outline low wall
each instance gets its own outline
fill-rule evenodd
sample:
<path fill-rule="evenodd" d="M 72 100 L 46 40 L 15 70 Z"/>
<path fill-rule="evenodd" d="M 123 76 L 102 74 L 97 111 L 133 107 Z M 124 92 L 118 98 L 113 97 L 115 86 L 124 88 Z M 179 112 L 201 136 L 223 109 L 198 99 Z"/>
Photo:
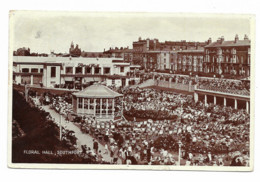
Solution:
<path fill-rule="evenodd" d="M 30 86 L 26 87 L 28 88 L 32 91 L 36 91 L 39 95 L 40 94 L 47 92 L 54 94 L 60 95 L 66 93 L 72 93 L 80 90 L 72 90 L 57 88 L 48 88 L 44 87 Z M 13 89 L 20 91 L 25 92 L 25 87 L 23 85 L 19 85 L 13 84 Z"/>
<path fill-rule="evenodd" d="M 163 87 L 168 88 L 180 90 L 191 92 L 194 92 L 195 86 L 190 84 L 186 85 L 188 84 L 177 83 L 168 81 L 155 81 L 155 86 Z"/>

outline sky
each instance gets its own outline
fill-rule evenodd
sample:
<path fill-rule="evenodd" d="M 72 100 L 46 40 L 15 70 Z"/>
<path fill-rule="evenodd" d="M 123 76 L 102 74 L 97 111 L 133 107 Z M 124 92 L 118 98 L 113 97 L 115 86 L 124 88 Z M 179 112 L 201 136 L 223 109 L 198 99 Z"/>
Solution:
<path fill-rule="evenodd" d="M 23 47 L 29 47 L 31 52 L 48 53 L 52 50 L 57 53 L 68 53 L 71 42 L 78 44 L 82 51 L 89 51 L 100 52 L 111 47 L 127 47 L 132 48 L 132 42 L 137 41 L 140 36 L 142 39 L 151 38 L 149 39 L 157 38 L 160 42 L 169 41 L 178 41 L 182 40 L 191 41 L 207 41 L 210 36 L 214 42 L 220 37 L 224 36 L 225 40 L 234 40 L 235 35 L 238 34 L 240 39 L 243 39 L 246 33 L 251 39 L 250 30 L 250 17 L 246 16 L 230 15 L 191 14 L 143 13 L 97 13 L 63 12 L 43 12 L 21 11 L 11 13 L 10 30 L 11 39 L 10 43 L 14 50 Z"/>

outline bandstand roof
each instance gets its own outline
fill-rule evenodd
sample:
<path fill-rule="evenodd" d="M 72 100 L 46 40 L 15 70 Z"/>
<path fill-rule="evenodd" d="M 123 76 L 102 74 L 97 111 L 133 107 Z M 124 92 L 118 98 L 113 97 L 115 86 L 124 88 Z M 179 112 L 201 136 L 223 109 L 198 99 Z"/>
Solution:
<path fill-rule="evenodd" d="M 98 84 L 92 85 L 81 91 L 72 94 L 75 95 L 76 97 L 93 98 L 113 98 L 123 96 L 123 95 L 118 93 L 103 85 Z"/>

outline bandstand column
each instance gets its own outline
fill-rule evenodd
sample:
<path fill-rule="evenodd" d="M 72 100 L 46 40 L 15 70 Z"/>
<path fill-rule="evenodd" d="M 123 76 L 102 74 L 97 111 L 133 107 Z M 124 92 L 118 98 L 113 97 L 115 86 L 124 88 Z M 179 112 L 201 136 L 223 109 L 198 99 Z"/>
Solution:
<path fill-rule="evenodd" d="M 106 117 L 108 117 L 108 98 L 106 101 Z"/>
<path fill-rule="evenodd" d="M 237 109 L 237 99 L 233 100 L 235 101 L 234 104 L 234 108 Z"/>
<path fill-rule="evenodd" d="M 246 112 L 249 113 L 249 103 L 250 102 L 246 101 Z"/>
<path fill-rule="evenodd" d="M 94 116 L 96 116 L 96 99 L 94 99 Z"/>
<path fill-rule="evenodd" d="M 224 106 L 226 106 L 226 98 L 224 96 Z"/>
<path fill-rule="evenodd" d="M 86 99 L 82 98 L 82 104 L 83 114 L 85 114 L 84 110 L 85 111 L 84 109 L 86 108 L 84 108 L 85 106 L 85 101 L 84 100 Z"/>
<path fill-rule="evenodd" d="M 205 106 L 207 103 L 207 95 L 205 95 Z"/>
<path fill-rule="evenodd" d="M 102 117 L 102 97 L 100 100 L 100 117 Z"/>
<path fill-rule="evenodd" d="M 116 98 L 113 98 L 112 103 L 112 116 L 114 120 L 114 104 L 115 106 L 114 99 Z"/>
<path fill-rule="evenodd" d="M 216 96 L 214 96 L 214 105 L 216 105 Z"/>
<path fill-rule="evenodd" d="M 90 98 L 88 98 L 88 110 L 90 109 Z M 88 112 L 89 112 L 90 111 L 88 111 Z"/>

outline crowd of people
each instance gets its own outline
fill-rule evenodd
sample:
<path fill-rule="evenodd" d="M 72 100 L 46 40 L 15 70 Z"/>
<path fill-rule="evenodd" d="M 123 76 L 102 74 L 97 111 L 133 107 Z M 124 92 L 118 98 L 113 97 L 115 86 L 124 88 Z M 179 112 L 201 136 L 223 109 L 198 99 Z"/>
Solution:
<path fill-rule="evenodd" d="M 198 88 L 216 91 L 234 94 L 243 95 L 250 95 L 250 82 L 237 80 L 228 79 L 220 78 L 212 78 L 200 77 L 183 75 L 167 74 L 149 73 L 145 73 L 141 75 L 141 82 L 143 82 L 149 79 L 154 79 L 158 81 L 161 80 L 172 81 L 170 82 L 178 83 L 186 85 L 190 84 L 192 85 L 196 85 L 199 87 Z"/>
<path fill-rule="evenodd" d="M 210 90 L 222 92 L 228 93 L 241 95 L 245 95 L 250 96 L 250 83 L 248 82 L 236 81 L 232 81 L 221 79 L 215 79 L 207 80 L 205 79 L 198 82 L 198 88 Z"/>
<path fill-rule="evenodd" d="M 249 126 L 250 120 L 249 115 L 243 110 L 235 110 L 229 107 L 225 107 L 213 105 L 206 106 L 202 103 L 194 103 L 189 96 L 171 94 L 170 92 L 147 89 L 133 89 L 123 90 L 125 103 L 125 115 L 129 114 L 129 107 L 131 107 L 133 114 L 131 119 L 114 122 L 100 122 L 92 118 L 84 117 L 79 120 L 80 125 L 82 130 L 101 142 L 110 153 L 112 159 L 111 163 L 116 163 L 120 157 L 124 164 L 178 165 L 178 151 L 181 141 L 182 152 L 181 156 L 183 161 L 182 165 L 209 165 L 216 166 L 239 165 L 244 166 L 249 165 Z M 145 114 L 147 109 L 155 112 L 158 110 L 167 111 L 172 114 L 164 118 L 158 117 L 157 118 L 152 115 L 146 114 L 142 119 L 137 121 L 135 117 L 137 117 L 136 112 L 142 110 Z M 157 103 L 161 104 L 156 108 Z M 158 116 L 165 116 L 160 114 Z"/>
<path fill-rule="evenodd" d="M 121 88 L 116 90 L 124 95 L 124 115 L 127 119 L 123 118 L 117 121 L 102 122 L 90 117 L 75 117 L 73 121 L 78 123 L 82 131 L 87 133 L 97 140 L 105 146 L 105 151 L 97 150 L 93 152 L 89 147 L 83 147 L 82 150 L 94 156 L 99 160 L 102 158 L 102 153 L 109 153 L 112 159 L 110 163 L 117 164 L 119 157 L 123 164 L 175 165 L 180 165 L 178 162 L 179 148 L 181 146 L 181 165 L 193 166 L 249 166 L 249 142 L 250 115 L 244 110 L 235 110 L 234 108 L 210 104 L 205 105 L 201 102 L 195 103 L 192 96 L 188 95 L 176 94 L 172 92 L 152 89 L 142 89 L 138 88 Z M 48 95 L 43 98 L 49 98 L 52 108 L 63 115 L 68 116 L 72 113 L 72 105 L 67 102 L 71 99 L 69 95 L 58 96 Z M 245 84 L 216 80 L 209 83 L 205 81 L 199 81 L 200 85 L 211 85 L 216 88 L 223 89 L 237 90 L 250 89 Z"/>
<path fill-rule="evenodd" d="M 171 92 L 158 92 L 157 90 L 149 89 L 143 89 L 137 88 L 133 89 L 129 88 L 130 89 L 124 90 L 122 91 L 125 96 L 124 98 L 125 108 L 125 114 L 128 115 L 137 117 L 141 118 L 160 119 L 172 118 L 172 117 L 176 116 L 174 112 L 173 112 L 176 108 L 181 107 L 182 104 L 186 104 L 187 101 L 187 103 L 192 102 L 192 96 L 187 96 L 180 94 L 175 94 Z"/>
<path fill-rule="evenodd" d="M 49 122 L 52 122 L 56 127 L 60 127 L 57 125 L 59 125 L 58 121 L 50 115 L 50 113 L 45 111 L 42 106 L 45 105 L 50 105 L 52 110 L 54 110 L 65 117 L 67 122 L 72 121 L 79 120 L 80 117 L 70 117 L 73 112 L 71 103 L 67 103 L 71 99 L 69 94 L 56 95 L 50 93 L 46 93 L 42 95 L 37 95 L 37 93 L 32 91 L 30 91 L 28 99 L 28 103 L 33 107 L 38 110 L 39 113 L 44 113 L 44 119 Z M 80 163 L 87 161 L 88 163 L 99 164 L 110 164 L 110 162 L 109 161 L 105 161 L 102 156 L 100 149 L 99 151 L 95 150 L 95 146 L 92 150 L 90 147 L 84 146 L 82 144 L 81 148 L 81 152 L 74 153 L 74 155 L 75 159 L 72 158 L 68 160 L 72 161 L 74 160 Z M 74 132 L 63 126 L 62 129 L 62 143 L 66 144 L 66 146 L 71 147 L 68 149 L 75 150 L 77 147 L 77 139 Z M 56 154 L 62 158 L 65 155 L 61 154 Z M 51 101 L 49 102 L 46 101 Z"/>

